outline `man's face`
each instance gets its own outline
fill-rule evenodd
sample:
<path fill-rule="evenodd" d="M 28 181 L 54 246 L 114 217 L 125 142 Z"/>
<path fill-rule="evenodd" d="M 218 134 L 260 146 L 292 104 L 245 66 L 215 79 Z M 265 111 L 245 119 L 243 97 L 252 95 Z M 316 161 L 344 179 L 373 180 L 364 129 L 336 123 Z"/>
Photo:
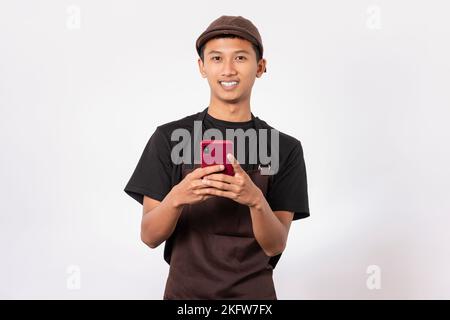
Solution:
<path fill-rule="evenodd" d="M 261 76 L 265 68 L 266 61 L 262 58 L 257 64 L 256 57 L 256 53 L 249 41 L 237 38 L 220 38 L 208 41 L 204 49 L 204 63 L 198 58 L 199 67 L 202 76 L 207 78 L 211 89 L 211 94 L 218 99 L 228 103 L 237 103 L 250 97 L 255 78 Z"/>

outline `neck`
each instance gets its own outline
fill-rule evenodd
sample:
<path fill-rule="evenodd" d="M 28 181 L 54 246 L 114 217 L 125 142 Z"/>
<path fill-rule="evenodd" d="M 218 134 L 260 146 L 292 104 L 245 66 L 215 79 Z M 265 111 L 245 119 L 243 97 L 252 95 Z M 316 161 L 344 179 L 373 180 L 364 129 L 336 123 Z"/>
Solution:
<path fill-rule="evenodd" d="M 214 118 L 225 121 L 236 122 L 243 122 L 248 121 L 252 119 L 251 115 L 250 104 L 248 103 L 239 103 L 235 104 L 220 102 L 222 103 L 213 102 L 211 101 L 208 107 L 207 113 Z"/>

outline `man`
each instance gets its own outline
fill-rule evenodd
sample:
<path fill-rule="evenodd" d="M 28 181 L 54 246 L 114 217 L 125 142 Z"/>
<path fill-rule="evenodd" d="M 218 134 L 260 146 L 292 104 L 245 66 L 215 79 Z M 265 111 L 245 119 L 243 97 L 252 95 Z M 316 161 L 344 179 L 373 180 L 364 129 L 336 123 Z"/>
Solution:
<path fill-rule="evenodd" d="M 246 139 L 245 160 L 242 164 L 231 154 L 228 159 L 233 167 L 234 175 L 224 174 L 221 165 L 202 167 L 192 162 L 192 155 L 183 154 L 183 163 L 173 163 L 172 152 L 178 141 L 172 141 L 172 133 L 180 127 L 195 135 L 195 121 L 201 121 L 203 129 L 216 129 L 225 136 L 227 129 L 258 130 L 276 130 L 252 114 L 250 107 L 251 91 L 256 77 L 260 78 L 266 70 L 266 61 L 263 57 L 263 47 L 260 34 L 251 21 L 240 16 L 222 16 L 211 23 L 196 41 L 196 48 L 199 55 L 198 64 L 201 75 L 208 80 L 211 92 L 209 106 L 201 112 L 158 126 L 148 142 L 136 168 L 124 191 L 144 205 L 141 229 L 141 240 L 151 248 L 155 248 L 165 241 L 164 257 L 170 267 L 163 299 L 277 299 L 272 276 L 272 272 L 286 246 L 291 221 L 309 216 L 306 172 L 301 143 L 297 139 L 279 131 L 279 141 L 268 140 L 267 145 L 274 150 L 275 142 L 278 149 L 279 166 L 275 174 L 264 174 L 259 161 L 255 164 L 248 160 L 253 155 L 249 151 L 256 140 Z M 192 154 L 199 148 L 198 143 L 191 144 Z M 261 144 L 261 138 L 257 137 L 256 142 Z"/>

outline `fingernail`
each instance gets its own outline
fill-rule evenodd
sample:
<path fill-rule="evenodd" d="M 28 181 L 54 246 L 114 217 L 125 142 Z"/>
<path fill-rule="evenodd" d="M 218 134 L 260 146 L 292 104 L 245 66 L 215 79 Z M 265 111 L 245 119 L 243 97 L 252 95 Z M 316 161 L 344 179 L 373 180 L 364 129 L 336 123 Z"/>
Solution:
<path fill-rule="evenodd" d="M 231 154 L 230 153 L 228 154 L 227 155 L 228 160 L 232 161 L 233 158 Z"/>
<path fill-rule="evenodd" d="M 223 170 L 224 169 L 224 165 L 220 165 L 220 169 Z"/>

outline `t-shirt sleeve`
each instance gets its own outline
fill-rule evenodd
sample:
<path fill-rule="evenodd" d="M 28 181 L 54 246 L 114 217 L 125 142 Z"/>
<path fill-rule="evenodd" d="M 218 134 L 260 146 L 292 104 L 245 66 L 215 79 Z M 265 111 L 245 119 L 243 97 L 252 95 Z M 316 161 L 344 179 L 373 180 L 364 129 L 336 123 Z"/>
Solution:
<path fill-rule="evenodd" d="M 142 204 L 144 195 L 159 201 L 162 201 L 171 189 L 171 180 L 172 164 L 170 154 L 170 144 L 158 126 L 147 143 L 135 169 L 124 190 L 130 196 Z"/>
<path fill-rule="evenodd" d="M 301 142 L 297 140 L 295 147 L 291 151 L 284 164 L 280 164 L 279 170 L 274 176 L 268 194 L 267 200 L 273 211 L 289 211 L 294 212 L 293 220 L 296 220 L 308 217 L 310 214 L 309 209 L 307 181 L 306 170 Z"/>

